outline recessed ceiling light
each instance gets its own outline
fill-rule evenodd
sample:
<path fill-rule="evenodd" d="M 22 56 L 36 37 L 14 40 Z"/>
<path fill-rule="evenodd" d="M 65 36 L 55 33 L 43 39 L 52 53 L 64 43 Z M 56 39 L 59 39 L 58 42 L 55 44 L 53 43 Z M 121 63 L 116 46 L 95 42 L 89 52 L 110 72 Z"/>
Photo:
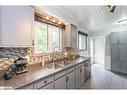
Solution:
<path fill-rule="evenodd" d="M 61 21 L 59 21 L 59 24 L 61 24 Z"/>
<path fill-rule="evenodd" d="M 55 22 L 55 19 L 53 19 L 53 22 Z"/>
<path fill-rule="evenodd" d="M 118 23 L 123 24 L 121 25 L 126 24 L 127 24 L 127 19 L 121 19 L 123 20 L 119 20 Z"/>
<path fill-rule="evenodd" d="M 47 15 L 46 19 L 49 20 L 49 17 Z"/>

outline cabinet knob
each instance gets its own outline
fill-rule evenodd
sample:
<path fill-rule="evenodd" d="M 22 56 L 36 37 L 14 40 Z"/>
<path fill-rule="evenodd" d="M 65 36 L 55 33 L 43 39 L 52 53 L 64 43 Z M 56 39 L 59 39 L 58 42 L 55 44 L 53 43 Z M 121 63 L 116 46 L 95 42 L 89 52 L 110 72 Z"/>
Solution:
<path fill-rule="evenodd" d="M 44 83 L 47 83 L 47 81 L 44 81 Z"/>
<path fill-rule="evenodd" d="M 82 68 L 81 67 L 80 72 L 82 72 Z"/>
<path fill-rule="evenodd" d="M 66 79 L 67 82 L 69 80 L 69 76 L 67 76 Z"/>

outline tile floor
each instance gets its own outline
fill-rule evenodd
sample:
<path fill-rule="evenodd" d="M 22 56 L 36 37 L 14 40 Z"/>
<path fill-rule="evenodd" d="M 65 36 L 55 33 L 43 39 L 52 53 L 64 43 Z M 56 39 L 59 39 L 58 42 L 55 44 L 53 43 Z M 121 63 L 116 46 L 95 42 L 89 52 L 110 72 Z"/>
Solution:
<path fill-rule="evenodd" d="M 104 69 L 103 65 L 98 64 L 94 64 L 92 65 L 91 78 L 84 83 L 81 87 L 83 89 L 127 89 L 127 76 L 123 75 L 117 74 L 114 73 Z"/>

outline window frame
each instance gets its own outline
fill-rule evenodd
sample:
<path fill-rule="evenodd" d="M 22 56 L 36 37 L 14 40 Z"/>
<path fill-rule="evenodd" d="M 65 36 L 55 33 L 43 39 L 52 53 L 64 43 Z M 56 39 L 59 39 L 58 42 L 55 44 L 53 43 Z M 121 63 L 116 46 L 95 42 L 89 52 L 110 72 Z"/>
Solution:
<path fill-rule="evenodd" d="M 78 50 L 81 51 L 87 51 L 87 45 L 88 34 L 84 33 L 85 32 L 78 31 Z M 85 39 L 86 42 L 86 46 L 85 44 L 86 48 L 86 49 L 79 49 L 79 35 L 85 36 L 86 37 L 86 41 Z"/>
<path fill-rule="evenodd" d="M 52 36 L 52 40 L 53 40 L 53 33 L 52 34 L 51 36 L 49 31 L 49 26 L 52 26 L 52 29 L 53 27 L 58 27 L 59 29 L 58 29 L 59 30 L 59 44 L 60 44 L 60 46 L 58 52 L 62 50 L 62 39 L 63 39 L 63 36 L 62 35 L 63 33 L 62 33 L 63 32 L 63 29 L 60 27 L 55 25 L 52 25 L 41 21 L 37 21 L 35 20 L 35 24 L 36 22 L 42 23 L 43 24 L 43 23 L 47 25 L 47 50 L 43 52 L 43 51 L 41 53 L 37 53 L 35 52 L 36 51 L 35 49 L 36 49 L 36 39 L 37 39 L 37 34 L 36 31 L 34 32 L 35 35 L 34 35 L 35 40 L 34 40 L 34 48 L 33 48 L 34 50 L 33 50 L 34 52 L 33 52 L 33 55 L 42 55 L 46 53 L 50 53 L 54 51 L 51 48 L 53 48 L 53 47 L 49 48 L 49 45 L 51 45 L 52 44 L 52 46 L 53 46 L 53 41 L 52 41 L 52 43 L 49 42 L 49 37 L 51 37 Z M 36 30 L 36 25 L 34 30 Z M 53 31 L 52 32 L 53 32 Z"/>

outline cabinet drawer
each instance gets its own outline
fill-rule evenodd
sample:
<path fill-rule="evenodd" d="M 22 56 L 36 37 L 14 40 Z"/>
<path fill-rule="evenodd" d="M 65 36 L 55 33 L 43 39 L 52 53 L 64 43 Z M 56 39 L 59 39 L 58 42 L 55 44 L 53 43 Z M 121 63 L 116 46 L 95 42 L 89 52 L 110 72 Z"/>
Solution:
<path fill-rule="evenodd" d="M 77 69 L 81 66 L 80 65 L 81 64 L 76 65 L 76 69 Z"/>
<path fill-rule="evenodd" d="M 18 89 L 33 89 L 33 83 L 26 85 Z"/>
<path fill-rule="evenodd" d="M 74 66 L 72 67 L 71 67 L 67 69 L 67 73 L 71 72 L 75 70 L 75 66 Z"/>
<path fill-rule="evenodd" d="M 65 75 L 66 75 L 66 70 L 62 70 L 64 71 L 61 71 L 55 74 L 55 80 Z"/>
<path fill-rule="evenodd" d="M 80 67 L 85 66 L 85 62 L 82 62 L 80 65 Z"/>
<path fill-rule="evenodd" d="M 47 77 L 43 79 L 41 79 L 34 83 L 34 87 L 35 89 L 39 89 L 48 84 L 54 81 L 54 77 L 52 76 L 48 76 L 50 77 Z"/>

